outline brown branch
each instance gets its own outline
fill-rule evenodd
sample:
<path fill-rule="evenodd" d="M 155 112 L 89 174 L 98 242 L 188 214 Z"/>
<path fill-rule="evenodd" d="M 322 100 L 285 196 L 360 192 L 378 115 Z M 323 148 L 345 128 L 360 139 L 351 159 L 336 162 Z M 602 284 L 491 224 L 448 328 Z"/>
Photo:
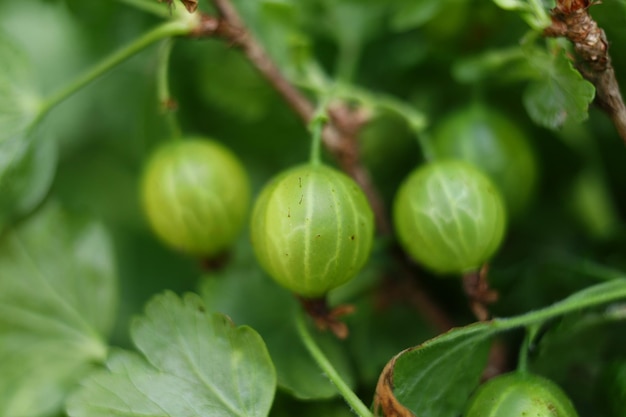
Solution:
<path fill-rule="evenodd" d="M 230 0 L 213 0 L 221 19 L 206 15 L 202 17 L 202 22 L 193 35 L 200 37 L 209 36 L 218 36 L 226 39 L 234 45 L 240 47 L 248 59 L 294 110 L 305 123 L 309 123 L 314 116 L 315 108 L 311 101 L 288 81 L 256 38 L 246 29 L 243 21 Z M 391 230 L 386 211 L 380 195 L 373 184 L 369 173 L 361 163 L 357 137 L 360 129 L 368 120 L 361 111 L 354 111 L 343 103 L 333 107 L 330 112 L 332 121 L 324 128 L 323 135 L 324 145 L 337 160 L 341 168 L 357 182 L 365 192 L 374 212 L 377 226 L 380 233 L 389 234 Z"/>
<path fill-rule="evenodd" d="M 494 290 L 490 288 L 487 278 L 488 270 L 488 264 L 484 264 L 480 270 L 469 272 L 463 275 L 462 279 L 464 292 L 467 296 L 471 310 L 479 321 L 486 321 L 491 317 L 488 309 L 488 304 L 494 303 L 498 298 L 498 293 Z"/>
<path fill-rule="evenodd" d="M 241 48 L 248 59 L 302 119 L 306 124 L 312 117 L 315 110 L 314 105 L 284 77 L 260 44 L 241 24 L 241 19 L 227 1 L 215 0 L 216 5 L 224 3 L 220 10 L 224 16 L 223 20 L 203 14 L 200 24 L 194 32 L 192 36 L 203 37 L 219 36 Z"/>
<path fill-rule="evenodd" d="M 557 0 L 556 7 L 551 11 L 552 25 L 544 30 L 544 35 L 552 37 L 565 37 L 573 43 L 575 51 L 580 59 L 576 66 L 585 79 L 593 83 L 596 89 L 596 102 L 611 118 L 621 138 L 626 144 L 626 107 L 622 98 L 609 53 L 609 44 L 604 31 L 598 26 L 589 13 L 588 8 L 598 2 L 590 0 Z"/>
<path fill-rule="evenodd" d="M 251 63 L 274 88 L 307 125 L 314 116 L 316 108 L 309 99 L 289 82 L 256 38 L 247 30 L 244 22 L 230 0 L 212 0 L 219 14 L 219 18 L 203 15 L 201 23 L 193 35 L 200 37 L 220 37 L 241 49 Z M 358 135 L 361 129 L 368 120 L 370 115 L 359 108 L 355 109 L 342 102 L 332 103 L 328 110 L 330 121 L 325 127 L 322 134 L 324 146 L 336 159 L 341 168 L 361 186 L 369 201 L 374 213 L 378 232 L 383 235 L 391 235 L 391 227 L 384 203 L 367 170 L 363 165 L 360 158 Z M 411 295 L 418 310 L 440 330 L 448 330 L 452 324 L 445 311 L 440 308 L 417 283 L 412 288 Z M 408 278 L 413 278 L 409 268 L 404 275 Z"/>

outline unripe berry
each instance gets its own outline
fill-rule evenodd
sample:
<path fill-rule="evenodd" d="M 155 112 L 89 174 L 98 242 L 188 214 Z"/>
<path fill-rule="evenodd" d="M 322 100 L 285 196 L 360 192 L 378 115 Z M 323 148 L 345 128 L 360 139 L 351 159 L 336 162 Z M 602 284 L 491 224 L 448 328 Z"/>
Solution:
<path fill-rule="evenodd" d="M 503 239 L 506 221 L 505 207 L 498 191 L 484 174 L 467 162 L 452 160 L 429 163 L 413 171 L 401 186 L 395 198 L 393 211 L 395 228 L 401 244 L 414 259 L 435 272 L 443 274 L 460 274 L 476 270 L 494 254 Z"/>
<path fill-rule="evenodd" d="M 175 249 L 189 254 L 207 257 L 215 255 L 229 247 L 238 236 L 244 224 L 249 205 L 250 193 L 248 179 L 244 168 L 232 152 L 216 142 L 199 138 L 191 138 L 169 142 L 157 149 L 151 156 L 146 166 L 141 185 L 143 208 L 151 227 L 163 242 Z"/>
<path fill-rule="evenodd" d="M 344 174 L 327 166 L 307 164 L 295 167 L 277 176 L 264 188 L 255 205 L 252 217 L 251 234 L 254 251 L 261 265 L 279 284 L 295 293 L 308 298 L 319 297 L 354 277 L 368 260 L 372 246 L 374 230 L 373 214 L 365 196 L 356 183 Z"/>

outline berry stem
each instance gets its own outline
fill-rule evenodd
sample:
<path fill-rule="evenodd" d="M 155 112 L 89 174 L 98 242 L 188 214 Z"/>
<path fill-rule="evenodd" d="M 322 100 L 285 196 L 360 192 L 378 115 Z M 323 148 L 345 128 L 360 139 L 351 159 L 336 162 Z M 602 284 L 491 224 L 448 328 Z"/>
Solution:
<path fill-rule="evenodd" d="M 388 111 L 397 115 L 404 119 L 408 126 L 415 136 L 423 156 L 425 160 L 430 161 L 435 160 L 435 154 L 429 137 L 425 131 L 427 124 L 427 119 L 425 115 L 407 103 L 390 95 L 370 92 L 356 86 L 342 84 L 338 90 L 337 96 L 343 98 L 357 101 L 366 106 L 372 107 Z"/>
<path fill-rule="evenodd" d="M 193 27 L 188 21 L 177 20 L 161 24 L 150 31 L 113 53 L 97 64 L 81 76 L 44 101 L 39 110 L 37 121 L 43 118 L 49 111 L 84 87 L 100 77 L 127 59 L 159 40 L 174 36 L 186 35 L 192 31 Z"/>
<path fill-rule="evenodd" d="M 373 417 L 372 413 L 368 408 L 348 386 L 338 373 L 314 340 L 306 324 L 304 315 L 301 311 L 297 314 L 296 321 L 296 325 L 298 333 L 307 350 L 326 375 L 336 387 L 345 400 L 356 414 L 361 417 Z"/>
<path fill-rule="evenodd" d="M 174 42 L 174 38 L 168 38 L 163 41 L 159 55 L 159 59 L 157 65 L 157 94 L 159 102 L 169 128 L 171 137 L 176 139 L 181 137 L 181 130 L 175 113 L 177 105 L 171 94 L 168 81 L 169 73 L 169 61 Z"/>
<path fill-rule="evenodd" d="M 527 327 L 525 337 L 523 342 L 520 348 L 518 360 L 518 364 L 517 368 L 518 372 L 528 372 L 528 356 L 533 344 L 540 327 L 540 325 L 535 324 Z"/>
<path fill-rule="evenodd" d="M 321 149 L 324 126 L 328 123 L 329 117 L 326 110 L 329 99 L 325 97 L 320 102 L 316 110 L 309 123 L 308 128 L 312 136 L 310 156 L 310 163 L 313 165 L 321 165 Z"/>

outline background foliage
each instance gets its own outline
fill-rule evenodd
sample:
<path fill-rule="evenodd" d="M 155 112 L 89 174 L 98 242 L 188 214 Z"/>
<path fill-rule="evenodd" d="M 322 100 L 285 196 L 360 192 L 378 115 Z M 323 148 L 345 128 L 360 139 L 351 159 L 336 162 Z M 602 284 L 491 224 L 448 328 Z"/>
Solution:
<path fill-rule="evenodd" d="M 268 370 L 263 379 L 269 391 L 255 393 L 266 408 L 234 415 L 266 415 L 274 398 L 270 415 L 351 415 L 297 338 L 293 317 L 299 306 L 290 295 L 270 282 L 253 258 L 246 230 L 223 271 L 206 273 L 201 262 L 166 249 L 148 229 L 139 209 L 138 184 L 143 164 L 150 151 L 170 137 L 160 113 L 155 90 L 157 46 L 148 48 L 54 109 L 36 129 L 30 129 L 40 97 L 48 97 L 99 59 L 158 24 L 159 19 L 116 1 L 43 0 L 0 1 L 0 231 L 0 414 L 11 417 L 63 415 L 63 402 L 82 376 L 105 363 L 114 375 L 102 376 L 126 381 L 137 368 L 148 372 L 169 371 L 141 343 L 150 337 L 140 330 L 151 323 L 133 320 L 155 294 L 190 316 L 194 306 L 228 315 L 236 325 L 251 325 L 233 330 L 223 316 L 211 316 L 217 332 L 248 334 L 262 353 L 256 360 Z M 510 224 L 506 241 L 491 265 L 490 280 L 501 299 L 491 307 L 495 316 L 516 316 L 548 305 L 626 269 L 626 167 L 623 144 L 605 114 L 588 105 L 594 89 L 576 74 L 563 51 L 554 53 L 538 42 L 521 41 L 529 30 L 528 20 L 489 1 L 443 0 L 241 0 L 235 2 L 245 20 L 283 71 L 302 87 L 312 87 L 303 75 L 313 62 L 343 85 L 356 86 L 366 92 L 373 117 L 359 137 L 364 162 L 389 206 L 401 180 L 424 158 L 410 124 L 394 112 L 374 106 L 377 93 L 396 98 L 429 120 L 424 135 L 431 133 L 444 118 L 478 99 L 509 116 L 529 138 L 539 162 L 539 182 L 529 209 Z M 309 133 L 287 105 L 236 49 L 221 40 L 177 40 L 171 61 L 171 90 L 179 105 L 178 115 L 184 132 L 216 138 L 236 152 L 247 169 L 256 194 L 270 176 L 308 158 Z M 346 343 L 321 334 L 318 342 L 347 382 L 364 398 L 371 398 L 379 374 L 390 357 L 435 335 L 437 330 L 417 313 L 410 299 L 388 299 L 374 291 L 383 276 L 394 277 L 394 260 L 386 250 L 389 242 L 379 242 L 366 269 L 355 281 L 331 294 L 332 303 L 352 302 L 358 309 L 347 321 L 352 333 Z M 612 360 L 626 360 L 624 305 L 555 319 L 543 329 L 540 347 L 531 351 L 531 368 L 563 385 L 583 415 L 598 417 L 604 370 Z M 607 1 L 591 11 L 608 35 L 619 82 L 626 83 L 626 26 L 626 2 Z M 457 326 L 473 322 L 458 280 L 441 280 L 415 267 L 429 294 L 449 311 Z M 81 392 L 69 402 L 72 415 L 94 415 Z M 513 366 L 521 331 L 498 336 L 512 347 L 507 367 Z M 96 389 L 98 373 L 86 382 L 87 391 Z M 457 391 L 448 394 L 454 404 L 465 402 Z M 193 415 L 173 408 L 162 415 Z M 200 10 L 212 13 L 210 2 L 200 2 Z M 128 352 L 137 345 L 145 358 Z M 197 292 L 180 299 L 165 290 L 178 294 Z M 196 386 L 185 392 L 201 396 Z M 174 373 L 161 378 L 185 378 Z"/>

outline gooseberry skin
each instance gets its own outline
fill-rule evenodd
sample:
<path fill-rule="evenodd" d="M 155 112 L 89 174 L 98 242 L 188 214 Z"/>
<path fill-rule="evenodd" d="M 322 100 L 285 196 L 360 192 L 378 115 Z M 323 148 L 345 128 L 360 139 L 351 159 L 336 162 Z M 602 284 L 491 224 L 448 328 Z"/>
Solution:
<path fill-rule="evenodd" d="M 578 417 L 578 414 L 570 400 L 560 387 L 546 378 L 532 374 L 516 372 L 498 376 L 488 381 L 480 387 L 470 400 L 464 417 Z"/>
<path fill-rule="evenodd" d="M 414 170 L 401 185 L 394 200 L 393 213 L 395 229 L 402 246 L 412 258 L 434 272 L 440 274 L 461 274 L 474 271 L 481 267 L 497 250 L 504 236 L 506 221 L 506 213 L 504 204 L 498 190 L 484 174 L 468 163 L 456 160 L 430 162 Z"/>
<path fill-rule="evenodd" d="M 152 229 L 163 242 L 174 249 L 188 254 L 205 257 L 217 255 L 226 249 L 236 240 L 245 222 L 250 202 L 250 189 L 249 182 L 245 169 L 234 154 L 224 146 L 215 141 L 194 137 L 169 142 L 156 149 L 146 164 L 141 184 L 141 194 L 144 212 Z"/>
<path fill-rule="evenodd" d="M 294 167 L 278 175 L 263 189 L 254 206 L 251 222 L 251 238 L 255 254 L 261 266 L 280 285 L 305 298 L 317 298 L 353 278 L 368 260 L 372 247 L 374 231 L 374 216 L 365 195 L 355 182 L 344 174 L 332 168 L 319 164 L 308 164 Z"/>
<path fill-rule="evenodd" d="M 538 177 L 538 165 L 535 154 L 527 137 L 514 122 L 504 115 L 478 102 L 468 107 L 457 111 L 444 118 L 434 131 L 433 144 L 438 157 L 444 159 L 460 159 L 471 163 L 488 175 L 501 192 L 511 218 L 518 217 L 526 208 L 531 201 Z"/>

